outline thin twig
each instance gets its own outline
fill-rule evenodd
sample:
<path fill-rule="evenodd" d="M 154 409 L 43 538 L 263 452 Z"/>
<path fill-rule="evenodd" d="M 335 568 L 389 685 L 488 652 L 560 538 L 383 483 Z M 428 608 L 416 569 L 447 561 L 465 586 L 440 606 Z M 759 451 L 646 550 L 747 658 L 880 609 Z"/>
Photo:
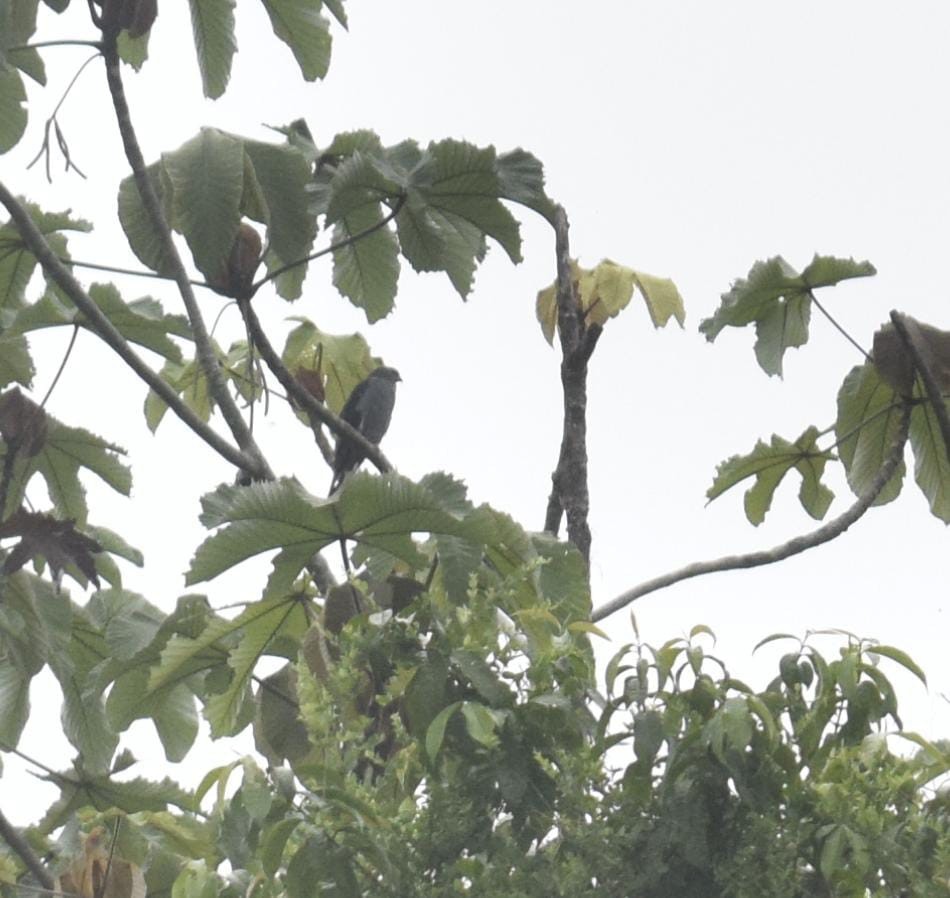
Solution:
<path fill-rule="evenodd" d="M 839 333 L 861 353 L 867 362 L 871 361 L 870 355 L 838 322 L 822 305 L 810 289 L 808 295 L 811 301 Z"/>
<path fill-rule="evenodd" d="M 191 410 L 168 383 L 146 364 L 84 290 L 72 274 L 58 259 L 30 217 L 27 211 L 0 181 L 0 204 L 6 207 L 26 246 L 35 257 L 46 273 L 60 288 L 71 302 L 83 313 L 92 329 L 169 407 L 190 429 L 228 462 L 255 475 L 260 471 L 259 462 L 240 451 L 225 440 Z"/>
<path fill-rule="evenodd" d="M 47 179 L 51 184 L 49 137 L 50 127 L 55 124 L 58 143 L 66 161 L 66 172 L 71 166 L 85 180 L 85 174 L 72 162 L 69 152 L 68 147 L 57 122 L 57 114 L 80 76 L 89 64 L 101 55 L 101 48 L 99 44 L 95 44 L 97 51 L 82 64 L 76 72 L 45 123 L 44 138 L 39 151 L 32 161 L 27 165 L 27 169 L 31 168 L 45 152 L 46 158 L 46 173 Z"/>
<path fill-rule="evenodd" d="M 41 409 L 45 407 L 48 401 L 63 373 L 70 357 L 76 342 L 79 330 L 79 324 L 73 326 L 73 331 L 68 346 L 58 369 L 50 385 L 39 406 Z"/>
<path fill-rule="evenodd" d="M 924 388 L 938 422 L 948 460 L 950 462 L 950 421 L 945 400 L 933 370 L 926 357 L 927 349 L 921 337 L 917 321 L 894 310 L 890 313 L 890 317 L 903 343 L 913 359 L 914 365 L 923 382 Z"/>
<path fill-rule="evenodd" d="M 75 259 L 61 258 L 60 261 L 67 265 L 80 268 L 84 268 L 131 276 L 164 280 L 174 282 L 174 277 L 150 271 L 124 268 L 115 266 L 80 261 Z M 190 285 L 204 288 L 213 289 L 206 281 L 189 280 Z"/>
<path fill-rule="evenodd" d="M 384 227 L 396 218 L 406 201 L 406 194 L 399 194 L 390 212 L 379 221 L 366 229 L 334 243 L 304 258 L 289 263 L 269 273 L 251 286 L 248 296 L 253 296 L 261 286 L 270 281 L 274 280 L 287 271 L 315 260 L 354 243 L 372 234 Z"/>
<path fill-rule="evenodd" d="M 645 595 L 670 586 L 683 580 L 712 573 L 738 569 L 745 569 L 775 563 L 827 542 L 839 536 L 865 513 L 894 474 L 901 460 L 908 433 L 912 404 L 906 401 L 903 406 L 901 422 L 895 439 L 875 479 L 851 507 L 838 517 L 808 534 L 796 537 L 771 549 L 693 563 L 677 570 L 644 582 L 621 594 L 593 611 L 590 619 L 595 622 L 605 618 Z"/>
<path fill-rule="evenodd" d="M 88 47 L 101 50 L 101 42 L 85 40 L 52 40 L 14 46 L 6 48 L 5 52 L 8 54 L 12 52 L 33 49 L 39 49 L 66 46 L 75 46 Z"/>
<path fill-rule="evenodd" d="M 241 451 L 256 462 L 250 473 L 259 478 L 271 479 L 273 475 L 227 386 L 219 365 L 187 273 L 172 237 L 161 206 L 146 172 L 146 165 L 132 124 L 130 111 L 125 96 L 115 35 L 106 34 L 103 44 L 103 53 L 109 89 L 126 156 L 131 168 L 144 208 L 158 236 L 163 253 L 169 262 L 189 319 L 196 346 L 196 357 L 207 379 L 210 392 Z"/>
<path fill-rule="evenodd" d="M 54 879 L 45 868 L 33 850 L 20 833 L 0 811 L 0 836 L 20 858 L 44 889 L 54 892 L 56 885 Z"/>

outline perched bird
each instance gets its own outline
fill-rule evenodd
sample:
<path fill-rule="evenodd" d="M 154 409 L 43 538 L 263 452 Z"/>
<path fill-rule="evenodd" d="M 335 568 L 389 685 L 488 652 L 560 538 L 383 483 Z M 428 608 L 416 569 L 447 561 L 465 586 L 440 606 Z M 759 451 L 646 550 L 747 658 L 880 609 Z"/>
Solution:
<path fill-rule="evenodd" d="M 355 428 L 371 443 L 378 444 L 388 429 L 395 401 L 396 383 L 402 379 L 397 370 L 391 367 L 381 366 L 374 370 L 354 388 L 345 403 L 341 412 L 341 418 Z M 363 450 L 347 437 L 338 436 L 333 464 L 333 478 L 330 489 L 331 494 L 339 487 L 345 474 L 359 465 L 365 457 Z"/>

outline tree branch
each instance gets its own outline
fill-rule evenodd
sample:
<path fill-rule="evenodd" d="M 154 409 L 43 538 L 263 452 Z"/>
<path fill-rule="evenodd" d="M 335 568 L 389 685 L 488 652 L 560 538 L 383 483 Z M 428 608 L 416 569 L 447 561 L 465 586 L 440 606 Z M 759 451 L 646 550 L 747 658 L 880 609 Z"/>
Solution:
<path fill-rule="evenodd" d="M 947 411 L 946 403 L 929 360 L 931 354 L 920 332 L 920 327 L 915 320 L 894 310 L 890 313 L 890 317 L 903 343 L 913 360 L 914 365 L 921 377 L 927 396 L 933 407 L 944 443 L 947 456 L 950 462 L 950 416 Z"/>
<path fill-rule="evenodd" d="M 27 211 L 0 181 L 0 202 L 7 209 L 25 244 L 48 275 L 87 319 L 91 328 L 169 407 L 191 430 L 231 464 L 256 476 L 263 472 L 258 461 L 241 452 L 224 439 L 189 409 L 169 384 L 165 381 L 143 361 L 85 291 L 72 274 L 54 253 L 30 217 Z"/>
<path fill-rule="evenodd" d="M 599 326 L 586 327 L 575 292 L 571 265 L 567 215 L 559 205 L 553 214 L 556 239 L 558 330 L 562 351 L 561 375 L 564 411 L 562 441 L 557 466 L 552 476 L 552 490 L 547 505 L 544 530 L 557 535 L 562 515 L 566 512 L 568 537 L 588 562 L 590 554 L 591 536 L 588 520 L 589 502 L 586 438 L 587 366 L 600 334 Z"/>
<path fill-rule="evenodd" d="M 376 444 L 371 442 L 360 432 L 334 413 L 307 390 L 287 368 L 269 340 L 257 317 L 250 300 L 240 300 L 239 305 L 252 341 L 261 357 L 289 395 L 310 417 L 326 425 L 338 436 L 343 436 L 354 442 L 379 471 L 385 473 L 393 468 Z"/>
<path fill-rule="evenodd" d="M 42 887 L 51 893 L 55 891 L 55 882 L 53 878 L 43 865 L 28 843 L 19 832 L 0 811 L 0 836 L 20 858 Z"/>
<path fill-rule="evenodd" d="M 126 156 L 132 171 L 145 210 L 155 228 L 182 298 L 195 340 L 197 359 L 207 379 L 211 394 L 240 449 L 256 463 L 250 472 L 256 476 L 271 475 L 269 468 L 225 382 L 188 276 L 173 240 L 161 206 L 146 173 L 146 165 L 137 140 L 124 91 L 115 34 L 105 33 L 102 48 L 109 89 Z"/>
<path fill-rule="evenodd" d="M 601 620 L 623 608 L 642 596 L 667 587 L 686 579 L 717 572 L 761 566 L 777 562 L 815 547 L 838 537 L 864 514 L 893 475 L 901 461 L 908 434 L 912 404 L 905 400 L 898 433 L 876 477 L 865 493 L 859 497 L 853 505 L 838 517 L 808 534 L 796 537 L 771 549 L 694 563 L 669 573 L 641 583 L 594 610 L 590 619 L 595 622 Z"/>

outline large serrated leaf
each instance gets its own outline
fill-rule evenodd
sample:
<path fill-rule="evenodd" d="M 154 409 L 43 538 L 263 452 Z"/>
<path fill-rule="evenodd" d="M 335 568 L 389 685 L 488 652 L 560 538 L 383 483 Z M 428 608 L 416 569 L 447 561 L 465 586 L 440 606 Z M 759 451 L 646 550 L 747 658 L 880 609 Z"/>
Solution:
<path fill-rule="evenodd" d="M 158 230 L 147 213 L 141 199 L 134 177 L 129 175 L 120 182 L 117 202 L 118 217 L 133 252 L 142 263 L 155 272 L 166 276 L 171 274 L 172 266 L 169 255 L 165 252 L 164 243 Z M 170 217 L 169 199 L 165 193 L 160 164 L 154 163 L 145 169 L 146 175 L 159 200 L 163 205 L 166 217 Z"/>
<path fill-rule="evenodd" d="M 237 46 L 234 34 L 234 9 L 236 0 L 189 0 L 194 39 L 204 94 L 207 98 L 216 99 L 224 93 L 229 80 L 233 56 Z"/>
<path fill-rule="evenodd" d="M 316 215 L 311 211 L 307 187 L 311 180 L 311 164 L 303 152 L 291 145 L 277 145 L 245 140 L 244 147 L 266 206 L 267 241 L 269 251 L 265 258 L 268 271 L 273 271 L 288 264 L 305 258 L 310 253 L 317 230 Z M 278 277 L 276 285 L 279 295 L 287 299 L 297 298 L 307 265 L 301 265 Z"/>
<path fill-rule="evenodd" d="M 32 461 L 34 467 L 45 479 L 50 496 L 60 516 L 84 524 L 87 514 L 85 491 L 79 479 L 80 467 L 90 471 L 119 493 L 129 496 L 132 481 L 130 469 L 117 458 L 125 452 L 121 448 L 83 429 L 66 426 L 52 417 L 47 417 L 47 436 L 42 448 Z"/>
<path fill-rule="evenodd" d="M 806 511 L 815 519 L 822 520 L 830 505 L 834 494 L 821 481 L 826 462 L 835 458 L 832 452 L 819 450 L 817 446 L 818 429 L 811 426 L 793 443 L 773 434 L 770 445 L 759 440 L 751 453 L 743 456 L 734 456 L 719 465 L 712 485 L 707 492 L 708 501 L 712 501 L 730 488 L 751 477 L 755 477 L 755 483 L 746 491 L 744 503 L 747 518 L 755 527 L 762 523 L 770 507 L 775 490 L 786 474 L 795 469 L 803 477 L 799 497 Z"/>
<path fill-rule="evenodd" d="M 515 263 L 521 261 L 521 242 L 519 224 L 499 200 L 504 194 L 504 188 L 498 172 L 496 154 L 493 147 L 480 148 L 468 143 L 452 140 L 445 140 L 428 146 L 422 160 L 413 173 L 412 184 L 427 204 L 449 215 L 463 220 L 500 244 Z"/>
<path fill-rule="evenodd" d="M 713 316 L 701 322 L 700 330 L 711 343 L 726 326 L 741 327 L 755 322 L 757 336 L 755 351 L 760 366 L 770 375 L 781 375 L 785 349 L 802 346 L 807 341 L 812 289 L 831 286 L 848 279 L 873 275 L 877 272 L 870 263 L 816 255 L 811 263 L 800 274 L 780 256 L 755 263 L 746 278 L 737 280 L 729 291 L 722 295 L 720 305 Z"/>
<path fill-rule="evenodd" d="M 181 361 L 181 349 L 170 339 L 171 335 L 191 339 L 191 330 L 184 316 L 164 314 L 160 302 L 149 297 L 143 297 L 126 303 L 113 284 L 92 284 L 88 291 L 91 298 L 119 332 L 129 341 L 149 349 L 173 361 Z M 43 328 L 71 325 L 83 325 L 95 330 L 74 306 L 63 301 L 55 291 L 48 291 L 39 301 L 20 310 L 10 326 L 10 333 L 24 333 Z"/>
<path fill-rule="evenodd" d="M 936 414 L 930 402 L 923 402 L 914 408 L 911 417 L 909 439 L 915 458 L 915 480 L 927 499 L 932 513 L 946 523 L 950 523 L 950 467 L 949 450 L 944 441 Z M 944 402 L 950 412 L 950 402 Z"/>
<path fill-rule="evenodd" d="M 856 495 L 862 495 L 869 487 L 877 475 L 900 427 L 901 412 L 899 396 L 891 386 L 885 382 L 871 362 L 851 369 L 840 387 L 837 400 L 838 412 L 835 427 L 839 456 L 845 468 L 849 485 Z M 894 475 L 875 500 L 875 504 L 884 504 L 896 498 L 901 490 L 905 469 L 902 459 Z"/>
<path fill-rule="evenodd" d="M 321 4 L 308 0 L 261 0 L 270 18 L 275 35 L 291 49 L 305 80 L 312 81 L 325 76 L 329 67 L 332 44 L 328 20 L 319 13 Z"/>
<path fill-rule="evenodd" d="M 398 246 L 395 236 L 389 227 L 379 227 L 367 233 L 381 222 L 383 217 L 381 209 L 377 206 L 362 206 L 350 212 L 345 219 L 334 227 L 332 240 L 335 244 L 347 239 L 352 241 L 334 250 L 333 283 L 341 293 L 364 311 L 370 323 L 380 320 L 392 310 L 396 294 L 399 271 Z"/>
<path fill-rule="evenodd" d="M 20 73 L 12 68 L 0 70 L 0 153 L 6 153 L 17 144 L 25 132 L 28 120 L 28 114 L 26 106 L 27 96 Z"/>
<path fill-rule="evenodd" d="M 211 698 L 206 708 L 206 714 L 213 736 L 232 735 L 244 703 L 251 676 L 258 661 L 269 645 L 283 633 L 289 630 L 298 640 L 309 627 L 307 609 L 296 597 L 282 598 L 261 601 L 248 607 L 239 617 L 242 623 L 240 639 L 228 655 L 228 664 L 234 672 L 227 689 Z"/>
<path fill-rule="evenodd" d="M 283 362 L 295 375 L 306 383 L 315 383 L 318 378 L 324 401 L 332 411 L 339 414 L 347 398 L 358 383 L 363 380 L 376 365 L 365 338 L 360 334 L 336 335 L 323 332 L 307 319 L 294 318 L 301 323 L 289 333 L 282 355 Z"/>
<path fill-rule="evenodd" d="M 162 163 L 172 188 L 172 224 L 185 238 L 198 268 L 210 282 L 217 283 L 226 277 L 228 261 L 240 223 L 244 176 L 244 146 L 239 139 L 212 128 L 205 128 L 175 152 L 163 154 Z"/>

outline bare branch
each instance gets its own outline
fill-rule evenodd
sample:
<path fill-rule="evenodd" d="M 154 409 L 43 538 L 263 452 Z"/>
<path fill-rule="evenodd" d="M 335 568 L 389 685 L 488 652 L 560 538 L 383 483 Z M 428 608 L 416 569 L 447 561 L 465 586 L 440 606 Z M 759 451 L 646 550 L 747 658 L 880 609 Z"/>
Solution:
<path fill-rule="evenodd" d="M 257 477 L 269 472 L 269 468 L 225 382 L 188 276 L 174 242 L 159 201 L 146 172 L 146 165 L 136 137 L 124 91 L 115 34 L 105 34 L 103 42 L 103 52 L 109 89 L 126 156 L 132 170 L 143 205 L 157 233 L 183 301 L 195 341 L 197 359 L 207 379 L 210 392 L 240 449 L 255 461 L 253 472 Z"/>
<path fill-rule="evenodd" d="M 950 461 L 950 416 L 947 411 L 946 403 L 929 359 L 931 355 L 922 337 L 918 323 L 913 319 L 894 310 L 890 313 L 890 317 L 901 339 L 912 358 L 915 366 L 922 379 L 927 396 L 931 403 L 940 429 L 948 459 Z"/>
<path fill-rule="evenodd" d="M 20 833 L 0 811 L 0 836 L 20 858 L 29 870 L 45 890 L 53 893 L 56 884 L 53 878 L 40 861 L 30 846 Z"/>
<path fill-rule="evenodd" d="M 286 391 L 289 397 L 301 407 L 310 417 L 328 426 L 334 433 L 352 440 L 379 471 L 385 473 L 393 468 L 377 445 L 367 440 L 365 436 L 334 413 L 307 390 L 287 368 L 269 340 L 257 317 L 250 300 L 240 300 L 239 305 L 253 343 L 263 360 Z"/>
<path fill-rule="evenodd" d="M 244 454 L 225 440 L 188 408 L 171 386 L 146 364 L 88 295 L 66 266 L 60 261 L 30 217 L 27 211 L 0 181 L 0 203 L 7 209 L 25 244 L 49 276 L 87 319 L 90 327 L 169 407 L 191 430 L 231 464 L 256 476 L 264 473 L 259 461 Z"/>
<path fill-rule="evenodd" d="M 727 556 L 709 561 L 697 562 L 640 584 L 621 594 L 593 611 L 591 620 L 596 622 L 622 609 L 640 597 L 693 577 L 724 571 L 750 568 L 775 563 L 827 542 L 839 536 L 864 514 L 893 475 L 902 459 L 908 433 L 912 404 L 907 400 L 903 405 L 901 421 L 896 437 L 876 477 L 865 493 L 861 495 L 851 507 L 838 517 L 808 534 L 796 537 L 771 549 L 741 555 Z"/>
<path fill-rule="evenodd" d="M 552 476 L 552 490 L 547 505 L 544 530 L 557 535 L 562 515 L 566 512 L 568 536 L 587 561 L 590 555 L 591 535 L 588 522 L 589 504 L 586 437 L 587 365 L 601 332 L 599 325 L 585 326 L 575 291 L 571 266 L 567 215 L 559 205 L 553 214 L 556 242 L 558 330 L 562 351 L 561 376 L 563 392 L 564 414 L 562 439 L 557 466 Z"/>

